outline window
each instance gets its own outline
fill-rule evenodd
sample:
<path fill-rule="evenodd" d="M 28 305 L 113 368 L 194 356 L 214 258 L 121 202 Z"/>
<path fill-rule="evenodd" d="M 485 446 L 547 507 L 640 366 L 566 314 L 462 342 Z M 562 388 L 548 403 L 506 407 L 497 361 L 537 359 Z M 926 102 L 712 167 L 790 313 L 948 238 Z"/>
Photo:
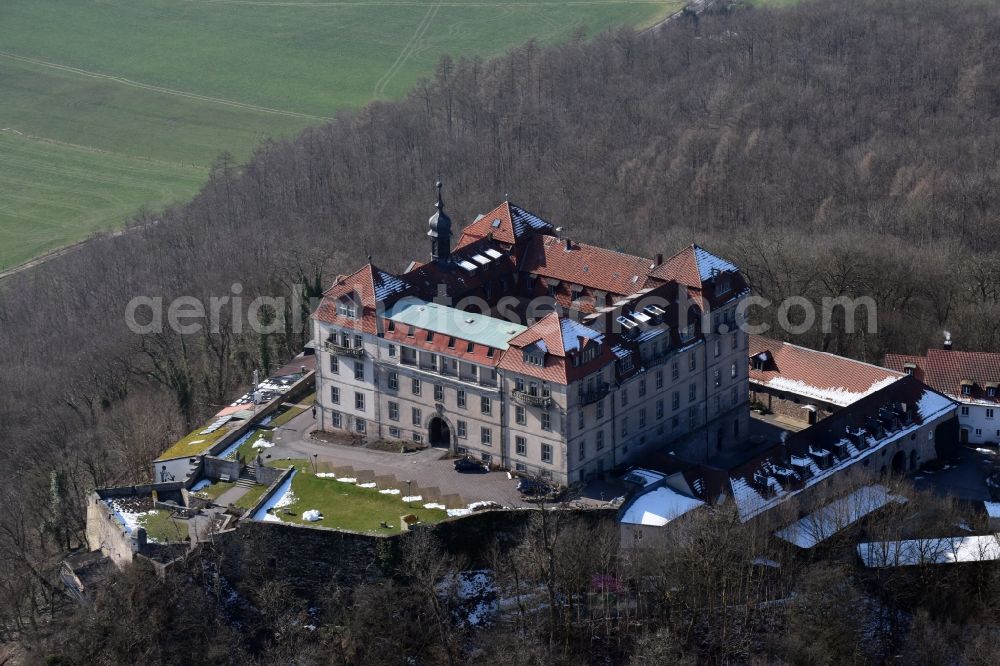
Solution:
<path fill-rule="evenodd" d="M 733 387 L 731 391 L 730 401 L 732 406 L 736 406 L 738 402 L 738 387 Z"/>
<path fill-rule="evenodd" d="M 528 364 L 537 366 L 541 367 L 544 366 L 544 354 L 540 353 L 535 353 L 525 350 L 523 353 L 523 361 Z"/>
<path fill-rule="evenodd" d="M 697 386 L 694 382 L 689 385 L 689 402 L 694 402 L 697 398 Z"/>
<path fill-rule="evenodd" d="M 581 462 L 585 460 L 586 456 L 586 444 L 585 440 L 580 440 L 578 447 L 578 460 Z"/>
<path fill-rule="evenodd" d="M 621 433 L 622 437 L 627 436 L 628 432 L 628 416 L 622 418 L 621 425 Z"/>
<path fill-rule="evenodd" d="M 434 336 L 434 332 L 429 330 L 430 331 L 427 331 L 426 341 L 429 342 L 433 342 Z"/>
<path fill-rule="evenodd" d="M 663 389 L 663 375 L 662 370 L 657 370 L 655 376 L 655 385 L 656 389 Z"/>
<path fill-rule="evenodd" d="M 474 343 L 470 341 L 470 342 L 467 343 L 467 353 L 473 353 L 475 349 L 475 347 Z"/>
<path fill-rule="evenodd" d="M 551 415 L 547 412 L 543 412 L 541 415 L 541 428 L 546 431 L 551 430 Z"/>
<path fill-rule="evenodd" d="M 434 400 L 439 402 L 444 400 L 444 391 L 443 386 L 439 385 L 434 385 Z"/>
<path fill-rule="evenodd" d="M 664 414 L 664 404 L 662 399 L 658 399 L 656 403 L 656 419 L 658 420 L 663 418 Z"/>
<path fill-rule="evenodd" d="M 423 438 L 421 434 L 414 432 L 412 435 L 412 440 L 417 443 L 421 443 L 423 440 Z"/>
<path fill-rule="evenodd" d="M 395 322 L 392 320 L 386 320 L 386 324 L 388 332 L 394 332 L 395 330 Z"/>
<path fill-rule="evenodd" d="M 449 349 L 454 349 L 456 345 L 456 339 L 454 336 L 450 336 L 452 337 L 449 337 L 447 345 Z"/>
<path fill-rule="evenodd" d="M 538 396 L 538 383 L 533 381 L 529 385 L 529 389 L 528 394 L 532 396 Z"/>
<path fill-rule="evenodd" d="M 365 407 L 365 398 L 364 394 L 360 392 L 355 392 L 355 406 L 356 410 L 360 411 L 364 411 Z"/>
<path fill-rule="evenodd" d="M 459 389 L 457 392 L 457 403 L 458 407 L 462 408 L 466 408 L 466 391 L 463 389 Z"/>
<path fill-rule="evenodd" d="M 982 429 L 980 428 L 976 428 L 975 431 L 975 435 L 977 436 L 981 436 L 982 434 Z"/>
<path fill-rule="evenodd" d="M 420 395 L 421 391 L 421 380 L 417 378 L 412 378 L 411 383 L 411 390 L 413 395 Z"/>
<path fill-rule="evenodd" d="M 396 427 L 389 427 L 389 434 L 391 438 L 398 439 L 400 438 L 400 429 Z"/>
<path fill-rule="evenodd" d="M 342 415 L 338 412 L 333 412 L 331 416 L 332 418 L 332 425 L 338 428 L 342 427 Z"/>
<path fill-rule="evenodd" d="M 330 359 L 329 366 L 331 374 L 339 374 L 339 360 L 337 356 L 331 354 Z"/>
<path fill-rule="evenodd" d="M 355 335 L 354 338 L 354 347 L 359 349 L 363 347 L 363 339 L 361 335 Z"/>
<path fill-rule="evenodd" d="M 333 404 L 340 404 L 340 388 L 335 386 L 330 388 L 331 402 Z"/>
<path fill-rule="evenodd" d="M 359 417 L 355 419 L 355 428 L 356 432 L 361 433 L 366 433 L 366 421 Z"/>
<path fill-rule="evenodd" d="M 462 420 L 458 420 L 456 425 L 457 429 L 457 436 L 463 439 L 467 438 L 467 426 L 466 421 Z"/>
<path fill-rule="evenodd" d="M 689 407 L 688 411 L 688 415 L 689 427 L 695 427 L 698 423 L 698 411 L 693 407 Z"/>
<path fill-rule="evenodd" d="M 548 384 L 543 382 L 542 387 L 542 397 L 547 398 L 551 397 L 551 392 L 550 388 Z"/>
<path fill-rule="evenodd" d="M 395 421 L 399 421 L 399 404 L 393 401 L 389 401 L 388 405 L 389 419 Z"/>
<path fill-rule="evenodd" d="M 350 347 L 350 337 L 346 331 L 342 331 L 340 334 L 341 343 L 340 344 L 341 347 L 348 348 Z"/>
<path fill-rule="evenodd" d="M 672 410 L 676 411 L 679 407 L 680 403 L 680 395 L 679 391 L 674 391 L 672 395 Z"/>
<path fill-rule="evenodd" d="M 526 412 L 523 406 L 517 405 L 519 406 L 515 406 L 515 420 L 517 424 L 526 425 Z"/>
<path fill-rule="evenodd" d="M 523 393 L 525 390 L 525 383 L 523 378 L 517 377 L 515 380 L 515 390 Z"/>
<path fill-rule="evenodd" d="M 992 386 L 988 387 L 987 386 L 986 393 L 987 397 L 996 397 L 997 393 L 997 388 Z"/>
<path fill-rule="evenodd" d="M 717 369 L 713 371 L 713 378 L 714 386 L 717 387 L 721 386 L 721 371 Z"/>
<path fill-rule="evenodd" d="M 679 417 L 676 415 L 674 415 L 671 420 L 671 429 L 675 429 L 679 427 Z"/>
<path fill-rule="evenodd" d="M 734 350 L 738 349 L 738 335 L 735 331 L 731 336 L 731 346 L 732 350 Z"/>
<path fill-rule="evenodd" d="M 962 386 L 962 394 L 965 395 L 971 395 L 971 389 L 972 389 L 971 385 L 966 384 Z"/>
<path fill-rule="evenodd" d="M 527 466 L 523 463 L 515 463 L 515 471 L 519 472 L 524 473 L 527 471 Z"/>
<path fill-rule="evenodd" d="M 492 455 L 487 453 L 481 453 L 481 461 L 486 464 L 488 465 L 492 464 Z"/>
<path fill-rule="evenodd" d="M 645 396 L 646 392 L 646 384 L 645 379 L 641 379 L 639 383 L 638 393 L 640 397 Z"/>
<path fill-rule="evenodd" d="M 387 382 L 388 388 L 392 390 L 398 390 L 398 373 L 394 371 L 390 371 L 388 375 Z"/>
<path fill-rule="evenodd" d="M 407 337 L 414 337 L 415 333 L 415 329 L 414 326 L 410 325 L 407 330 Z"/>
<path fill-rule="evenodd" d="M 641 428 L 645 427 L 646 423 L 646 408 L 641 408 L 639 412 L 639 427 Z"/>
<path fill-rule="evenodd" d="M 601 451 L 604 447 L 604 434 L 603 430 L 598 430 L 596 434 L 596 450 Z"/>
<path fill-rule="evenodd" d="M 696 355 L 693 351 L 689 356 L 689 371 L 695 371 L 697 366 L 696 359 Z"/>
<path fill-rule="evenodd" d="M 527 456 L 526 438 L 522 436 L 515 436 L 515 446 L 516 454 L 522 456 Z"/>
<path fill-rule="evenodd" d="M 351 318 L 356 318 L 356 311 L 355 304 L 349 299 L 345 298 L 337 302 L 337 314 Z"/>
<path fill-rule="evenodd" d="M 553 456 L 552 447 L 550 444 L 542 443 L 541 448 L 541 458 L 542 462 L 547 463 L 553 463 Z"/>
<path fill-rule="evenodd" d="M 719 340 L 717 339 L 714 344 L 714 356 L 717 357 L 720 355 L 721 351 L 721 344 Z"/>
<path fill-rule="evenodd" d="M 994 418 L 994 409 L 992 408 L 988 408 L 984 411 L 986 411 L 986 419 L 990 419 Z"/>
<path fill-rule="evenodd" d="M 671 374 L 672 380 L 677 380 L 679 376 L 679 369 L 678 364 L 675 360 L 671 366 Z"/>
<path fill-rule="evenodd" d="M 577 411 L 578 415 L 578 430 L 583 430 L 585 427 L 585 412 L 581 409 Z"/>
<path fill-rule="evenodd" d="M 620 397 L 621 401 L 621 406 L 625 407 L 628 403 L 628 386 L 622 386 Z"/>
<path fill-rule="evenodd" d="M 388 356 L 392 358 L 392 357 L 396 357 L 396 345 L 390 344 L 388 346 Z"/>
<path fill-rule="evenodd" d="M 487 347 L 487 358 L 492 358 L 494 357 L 495 349 L 491 347 Z"/>
<path fill-rule="evenodd" d="M 731 366 L 731 378 L 735 379 L 736 378 L 738 377 L 738 367 L 737 363 L 733 362 Z"/>
<path fill-rule="evenodd" d="M 364 371 L 365 367 L 363 361 L 356 360 L 354 363 L 354 379 L 362 381 L 364 380 Z"/>
<path fill-rule="evenodd" d="M 604 404 L 603 400 L 598 401 L 596 405 L 596 416 L 598 420 L 602 419 L 604 416 Z"/>
<path fill-rule="evenodd" d="M 492 411 L 491 399 L 485 396 L 481 396 L 481 413 L 486 415 L 490 415 Z"/>
<path fill-rule="evenodd" d="M 961 416 L 969 416 L 969 407 L 967 406 L 962 406 L 961 409 Z"/>
<path fill-rule="evenodd" d="M 412 424 L 415 426 L 422 426 L 422 416 L 421 409 L 415 407 L 411 409 Z"/>
<path fill-rule="evenodd" d="M 492 430 L 487 427 L 481 427 L 481 441 L 484 446 L 492 446 Z"/>

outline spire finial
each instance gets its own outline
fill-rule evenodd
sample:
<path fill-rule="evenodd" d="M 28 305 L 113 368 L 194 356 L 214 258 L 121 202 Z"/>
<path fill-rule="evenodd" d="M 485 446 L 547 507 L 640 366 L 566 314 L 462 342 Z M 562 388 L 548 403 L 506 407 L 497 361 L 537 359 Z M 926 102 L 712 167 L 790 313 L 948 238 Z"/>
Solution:
<path fill-rule="evenodd" d="M 367 261 L 370 265 L 372 262 L 372 256 L 373 255 L 369 254 L 367 256 Z"/>
<path fill-rule="evenodd" d="M 439 211 L 443 209 L 442 190 L 442 183 L 439 179 L 436 183 L 437 194 L 437 198 L 436 207 Z"/>

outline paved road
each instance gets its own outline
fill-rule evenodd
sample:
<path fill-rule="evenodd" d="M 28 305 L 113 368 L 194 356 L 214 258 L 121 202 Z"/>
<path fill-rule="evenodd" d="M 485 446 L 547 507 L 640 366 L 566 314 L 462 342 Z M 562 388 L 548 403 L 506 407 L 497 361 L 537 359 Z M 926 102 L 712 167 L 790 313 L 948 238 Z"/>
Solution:
<path fill-rule="evenodd" d="M 467 503 L 482 500 L 492 500 L 509 507 L 525 505 L 516 489 L 516 481 L 509 478 L 506 472 L 492 472 L 485 474 L 462 474 L 454 471 L 452 461 L 444 458 L 446 451 L 433 448 L 410 454 L 401 454 L 345 445 L 327 443 L 312 439 L 308 435 L 316 423 L 308 410 L 276 430 L 272 440 L 276 445 L 263 453 L 274 458 L 314 458 L 340 466 L 352 466 L 357 473 L 363 470 L 371 471 L 377 476 L 390 475 L 402 482 L 412 480 L 414 487 L 437 488 L 444 494 L 459 494 Z"/>
<path fill-rule="evenodd" d="M 964 447 L 961 452 L 958 463 L 938 472 L 920 471 L 912 477 L 917 489 L 932 490 L 938 494 L 952 496 L 962 500 L 977 501 L 990 501 L 990 493 L 985 481 L 994 462 L 1000 453 L 995 449 Z"/>

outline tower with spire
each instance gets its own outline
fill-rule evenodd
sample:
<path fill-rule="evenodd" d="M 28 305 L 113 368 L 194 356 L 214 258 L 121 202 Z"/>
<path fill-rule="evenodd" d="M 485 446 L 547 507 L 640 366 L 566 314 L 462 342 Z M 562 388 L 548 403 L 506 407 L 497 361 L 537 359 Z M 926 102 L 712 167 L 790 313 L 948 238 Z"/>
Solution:
<path fill-rule="evenodd" d="M 447 263 L 450 257 L 451 233 L 451 220 L 445 212 L 441 194 L 442 184 L 439 180 L 436 184 L 437 191 L 436 212 L 429 218 L 429 230 L 426 234 L 432 238 L 431 256 L 433 261 L 441 263 Z"/>

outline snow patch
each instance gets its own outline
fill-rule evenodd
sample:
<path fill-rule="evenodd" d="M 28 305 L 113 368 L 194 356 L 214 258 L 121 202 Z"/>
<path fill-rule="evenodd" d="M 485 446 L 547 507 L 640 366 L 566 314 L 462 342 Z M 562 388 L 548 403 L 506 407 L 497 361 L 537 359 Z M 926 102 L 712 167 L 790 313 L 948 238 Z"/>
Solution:
<path fill-rule="evenodd" d="M 202 479 L 190 488 L 190 492 L 197 492 L 202 490 L 212 485 L 212 481 L 209 479 Z"/>
<path fill-rule="evenodd" d="M 900 377 L 894 375 L 886 377 L 873 383 L 866 389 L 860 392 L 849 390 L 843 387 L 819 387 L 808 384 L 800 380 L 795 380 L 783 377 L 775 377 L 763 383 L 768 387 L 781 392 L 793 393 L 840 406 L 847 406 L 870 394 L 882 389 L 898 381 Z"/>
<path fill-rule="evenodd" d="M 405 496 L 401 498 L 403 502 L 417 502 L 422 501 L 422 496 L 418 495 L 413 495 L 409 496 Z"/>
<path fill-rule="evenodd" d="M 435 509 L 446 510 L 446 506 L 442 504 L 434 502 L 424 503 L 423 508 L 428 509 Z"/>
<path fill-rule="evenodd" d="M 310 509 L 302 513 L 302 517 L 304 521 L 311 522 L 315 522 L 321 520 L 323 517 L 319 511 L 314 509 Z"/>
<path fill-rule="evenodd" d="M 629 505 L 621 519 L 621 523 L 654 526 L 663 526 L 680 516 L 704 504 L 701 500 L 688 497 L 666 487 L 661 487 L 640 495 Z"/>
<path fill-rule="evenodd" d="M 388 488 L 377 491 L 381 494 L 390 495 L 400 495 L 400 490 L 392 488 Z"/>

